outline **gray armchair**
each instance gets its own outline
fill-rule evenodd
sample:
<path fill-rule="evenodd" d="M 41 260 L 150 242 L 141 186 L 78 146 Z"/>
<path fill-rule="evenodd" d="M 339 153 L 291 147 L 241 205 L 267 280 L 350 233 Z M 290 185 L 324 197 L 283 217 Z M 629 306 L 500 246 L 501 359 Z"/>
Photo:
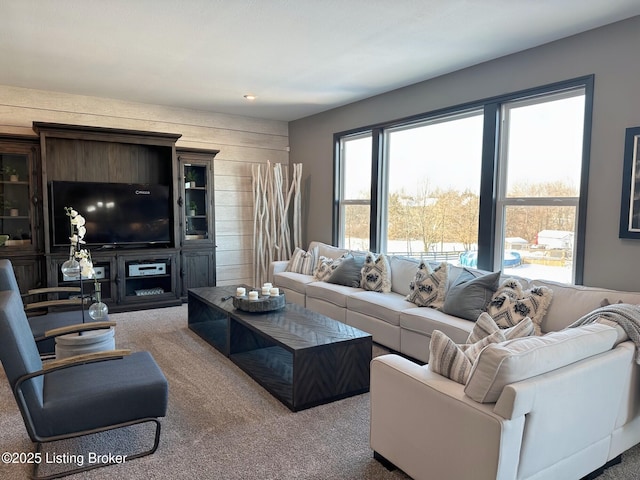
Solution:
<path fill-rule="evenodd" d="M 165 416 L 168 402 L 168 385 L 165 376 L 149 353 L 118 350 L 89 354 L 43 363 L 27 320 L 20 295 L 12 290 L 0 291 L 0 359 L 20 410 L 29 436 L 36 445 L 36 452 L 40 451 L 43 443 L 78 437 L 147 422 L 155 423 L 155 437 L 153 445 L 149 450 L 127 456 L 127 461 L 156 452 L 159 442 L 161 425 L 158 418 Z M 38 464 L 34 464 L 33 478 L 57 478 L 109 464 L 94 464 L 43 477 L 38 477 Z"/>
<path fill-rule="evenodd" d="M 79 311 L 64 311 L 54 312 L 28 317 L 28 321 L 41 356 L 53 355 L 55 348 L 54 336 L 46 334 L 51 330 L 76 325 L 82 322 L 82 317 Z M 12 290 L 20 294 L 19 288 L 11 261 L 7 259 L 0 259 L 0 291 Z M 40 302 L 24 306 L 27 311 L 35 307 L 46 307 L 54 305 L 80 306 L 81 299 L 61 300 Z M 76 287 L 57 287 L 53 289 L 47 288 L 29 291 L 29 293 L 45 293 L 54 291 L 59 292 L 63 291 L 79 293 L 80 289 Z M 95 323 L 92 327 L 80 327 L 67 333 L 84 329 L 96 329 Z M 89 323 L 93 322 L 87 313 L 84 319 Z"/>

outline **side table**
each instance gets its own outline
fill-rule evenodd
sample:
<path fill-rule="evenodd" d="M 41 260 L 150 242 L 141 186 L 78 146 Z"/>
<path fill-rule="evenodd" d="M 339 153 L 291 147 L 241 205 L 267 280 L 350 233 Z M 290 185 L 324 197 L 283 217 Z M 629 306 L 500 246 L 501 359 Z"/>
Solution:
<path fill-rule="evenodd" d="M 56 359 L 67 358 L 71 356 L 110 350 L 115 350 L 115 329 L 112 327 L 107 329 L 84 331 L 81 335 L 77 333 L 63 335 L 56 337 L 56 344 L 55 349 Z"/>

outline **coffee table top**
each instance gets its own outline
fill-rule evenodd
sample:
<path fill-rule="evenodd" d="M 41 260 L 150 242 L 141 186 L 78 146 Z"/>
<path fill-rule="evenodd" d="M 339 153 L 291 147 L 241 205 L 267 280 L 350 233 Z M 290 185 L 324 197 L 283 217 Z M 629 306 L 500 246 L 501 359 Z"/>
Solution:
<path fill-rule="evenodd" d="M 312 311 L 293 303 L 287 303 L 284 308 L 276 311 L 261 313 L 251 313 L 238 310 L 233 307 L 232 298 L 236 291 L 237 285 L 216 287 L 202 287 L 190 289 L 189 292 L 208 304 L 214 307 L 225 311 L 237 321 L 241 322 L 248 327 L 264 334 L 276 341 L 289 350 L 297 350 L 311 348 L 338 342 L 371 337 L 371 335 L 361 330 Z"/>

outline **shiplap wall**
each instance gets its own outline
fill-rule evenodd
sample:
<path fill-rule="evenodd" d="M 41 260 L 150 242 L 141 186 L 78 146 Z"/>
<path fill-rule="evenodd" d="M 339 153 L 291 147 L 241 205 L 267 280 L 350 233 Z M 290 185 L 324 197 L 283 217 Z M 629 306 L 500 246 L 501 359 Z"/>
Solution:
<path fill-rule="evenodd" d="M 4 86 L 0 86 L 0 133 L 9 134 L 33 135 L 32 123 L 36 121 L 182 134 L 176 146 L 213 149 L 221 150 L 214 159 L 215 192 L 216 264 L 218 285 L 241 283 L 251 284 L 253 280 L 252 254 L 253 198 L 251 187 L 251 164 L 268 162 L 289 165 L 288 140 L 288 124 L 285 122 L 136 103 L 100 98 Z"/>

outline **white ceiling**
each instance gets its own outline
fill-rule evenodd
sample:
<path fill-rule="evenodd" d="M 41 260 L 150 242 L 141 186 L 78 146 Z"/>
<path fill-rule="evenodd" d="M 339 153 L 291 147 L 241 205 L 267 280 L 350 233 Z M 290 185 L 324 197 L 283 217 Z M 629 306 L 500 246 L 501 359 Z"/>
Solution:
<path fill-rule="evenodd" d="M 49 0 L 0 0 L 0 84 L 256 117 L 290 121 L 633 16 L 640 15 L 640 0 Z M 242 97 L 249 92 L 259 97 L 251 103 Z"/>

